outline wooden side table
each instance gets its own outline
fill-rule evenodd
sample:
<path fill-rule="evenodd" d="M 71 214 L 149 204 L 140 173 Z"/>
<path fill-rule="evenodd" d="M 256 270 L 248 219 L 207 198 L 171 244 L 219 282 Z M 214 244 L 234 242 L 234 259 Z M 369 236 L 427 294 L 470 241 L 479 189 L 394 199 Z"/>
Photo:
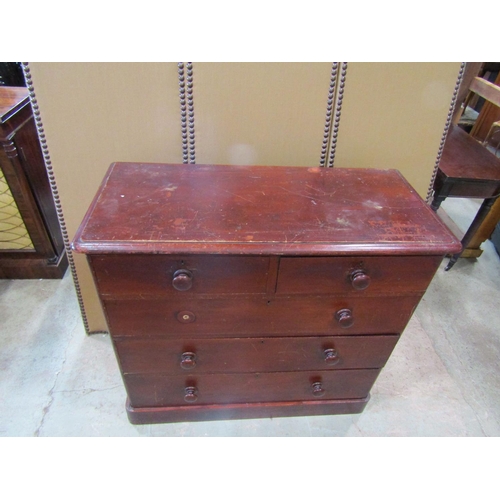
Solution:
<path fill-rule="evenodd" d="M 452 126 L 448 134 L 434 185 L 435 192 L 432 204 L 433 210 L 437 211 L 442 202 L 448 197 L 480 198 L 484 200 L 473 221 L 462 239 L 462 250 L 452 255 L 446 270 L 451 269 L 461 255 L 463 250 L 467 248 L 480 226 L 488 215 L 500 192 L 500 159 L 496 157 L 478 142 L 457 126 Z"/>

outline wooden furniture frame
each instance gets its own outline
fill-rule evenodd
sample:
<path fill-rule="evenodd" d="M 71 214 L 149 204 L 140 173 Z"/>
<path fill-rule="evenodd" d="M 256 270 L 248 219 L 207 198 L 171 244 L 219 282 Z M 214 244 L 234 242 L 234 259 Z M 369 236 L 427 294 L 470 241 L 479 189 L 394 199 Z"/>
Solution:
<path fill-rule="evenodd" d="M 25 227 L 33 244 L 33 248 L 14 250 L 0 250 L 0 279 L 37 279 L 41 278 L 58 279 L 63 277 L 68 265 L 63 238 L 40 144 L 27 88 L 0 86 L 0 167 L 14 199 Z"/>
<path fill-rule="evenodd" d="M 488 215 L 496 199 L 500 194 L 500 159 L 487 150 L 484 146 L 456 125 L 452 124 L 448 133 L 434 183 L 434 194 L 431 206 L 435 212 L 447 197 L 479 198 L 484 200 L 473 221 L 462 239 L 462 250 L 452 255 L 445 270 L 450 270 L 474 237 L 478 229 Z M 482 97 L 496 106 L 500 106 L 500 87 L 476 76 L 469 87 L 470 91 Z"/>
<path fill-rule="evenodd" d="M 368 401 L 371 388 L 446 253 L 460 249 L 459 242 L 396 170 L 196 165 L 174 165 L 119 163 L 112 165 L 73 241 L 74 250 L 87 254 L 128 394 L 127 410 L 130 421 L 137 424 L 193 420 L 333 414 L 362 412 Z"/>

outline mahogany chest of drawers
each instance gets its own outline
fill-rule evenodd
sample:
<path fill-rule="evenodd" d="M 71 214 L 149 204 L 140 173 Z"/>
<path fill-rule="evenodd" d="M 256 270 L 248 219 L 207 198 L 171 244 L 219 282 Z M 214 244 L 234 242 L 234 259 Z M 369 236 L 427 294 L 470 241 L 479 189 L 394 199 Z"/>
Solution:
<path fill-rule="evenodd" d="M 445 254 L 457 252 L 461 245 L 397 171 L 316 168 L 115 163 L 110 168 L 73 242 L 73 249 L 87 254 L 105 314 L 128 396 L 127 409 L 129 420 L 135 424 L 195 420 L 357 413 L 364 409 L 371 389 Z"/>

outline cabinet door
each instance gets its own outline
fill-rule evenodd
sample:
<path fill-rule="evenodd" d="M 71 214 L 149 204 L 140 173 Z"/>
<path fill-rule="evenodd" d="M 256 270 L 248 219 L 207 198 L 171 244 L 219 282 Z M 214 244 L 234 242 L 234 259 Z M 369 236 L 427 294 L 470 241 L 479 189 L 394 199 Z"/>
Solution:
<path fill-rule="evenodd" d="M 32 256 L 36 258 L 42 257 L 48 259 L 53 259 L 57 256 L 53 245 L 40 212 L 35 198 L 33 195 L 16 143 L 12 140 L 2 141 L 2 150 L 0 154 L 0 166 L 4 175 L 5 180 L 9 187 L 25 226 L 28 232 L 33 245 L 35 255 Z M 29 254 L 24 256 L 29 259 Z"/>
<path fill-rule="evenodd" d="M 34 198 L 53 246 L 57 254 L 61 254 L 64 248 L 64 243 L 60 228 L 56 210 L 48 177 L 33 117 L 31 117 L 16 133 L 13 139 L 19 156 L 20 161 L 29 184 Z"/>

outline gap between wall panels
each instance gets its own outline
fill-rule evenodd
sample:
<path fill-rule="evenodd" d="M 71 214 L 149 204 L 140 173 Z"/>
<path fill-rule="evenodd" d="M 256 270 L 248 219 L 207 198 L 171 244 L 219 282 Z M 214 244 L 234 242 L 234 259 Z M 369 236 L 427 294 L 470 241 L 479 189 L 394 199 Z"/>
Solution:
<path fill-rule="evenodd" d="M 341 114 L 342 104 L 346 79 L 348 62 L 334 62 L 332 65 L 332 72 L 327 103 L 327 107 L 324 139 L 327 138 L 327 151 L 328 163 L 325 164 L 323 158 L 323 149 L 322 147 L 320 166 L 326 166 L 329 168 L 334 168 L 335 157 Z M 334 104 L 333 114 L 331 107 Z"/>

